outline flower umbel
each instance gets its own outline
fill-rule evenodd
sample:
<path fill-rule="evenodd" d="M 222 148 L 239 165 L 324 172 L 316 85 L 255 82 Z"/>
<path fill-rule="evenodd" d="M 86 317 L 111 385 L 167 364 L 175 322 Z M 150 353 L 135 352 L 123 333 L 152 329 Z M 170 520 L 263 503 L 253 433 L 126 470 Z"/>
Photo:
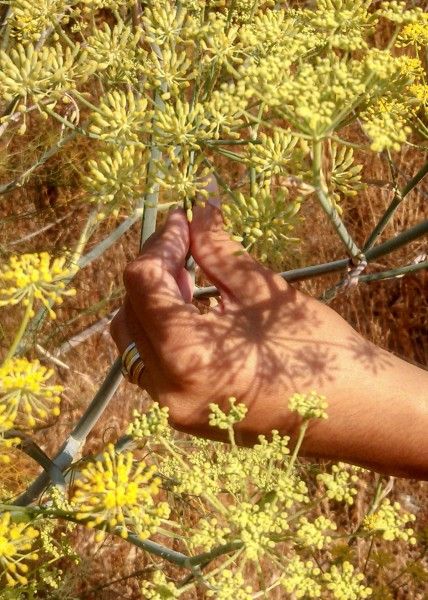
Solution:
<path fill-rule="evenodd" d="M 350 467 L 344 463 L 338 463 L 337 465 L 333 465 L 331 469 L 331 473 L 322 473 L 317 476 L 317 480 L 323 484 L 326 489 L 326 494 L 328 498 L 351 505 L 354 503 L 354 497 L 357 493 L 357 489 L 352 485 L 358 482 L 358 477 L 349 470 L 353 467 Z"/>
<path fill-rule="evenodd" d="M 294 393 L 290 398 L 288 406 L 291 411 L 296 411 L 305 420 L 317 418 L 320 419 L 327 419 L 327 414 L 326 409 L 328 405 L 325 397 L 313 391 L 305 394 Z"/>
<path fill-rule="evenodd" d="M 29 582 L 25 576 L 29 569 L 27 565 L 22 561 L 29 560 L 38 560 L 38 554 L 32 551 L 34 541 L 39 535 L 38 531 L 26 523 L 13 523 L 11 520 L 11 512 L 6 512 L 0 518 L 0 574 L 4 574 L 8 585 L 12 587 L 18 584 L 24 585 Z"/>
<path fill-rule="evenodd" d="M 356 573 L 352 564 L 346 561 L 339 567 L 333 564 L 329 572 L 323 574 L 322 578 L 326 583 L 326 588 L 332 593 L 332 597 L 338 600 L 357 600 L 369 597 L 372 593 L 372 589 L 363 585 L 364 577 L 363 573 Z"/>
<path fill-rule="evenodd" d="M 168 417 L 169 411 L 168 407 L 160 407 L 158 403 L 154 402 L 150 408 L 145 414 L 141 414 L 140 412 L 135 410 L 133 413 L 134 420 L 130 424 L 127 430 L 127 434 L 132 436 L 136 440 L 142 440 L 147 441 L 148 438 L 156 437 L 169 438 L 171 435 L 171 429 L 168 422 Z"/>
<path fill-rule="evenodd" d="M 155 476 L 155 467 L 147 465 L 142 461 L 135 467 L 132 452 L 117 454 L 111 443 L 102 455 L 102 459 L 90 463 L 81 471 L 81 476 L 76 482 L 76 490 L 72 499 L 77 511 L 76 517 L 80 520 L 85 520 L 88 527 L 93 528 L 100 526 L 103 530 L 107 530 L 118 527 L 122 537 L 126 538 L 128 534 L 128 528 L 132 529 L 143 539 L 147 538 L 157 529 L 162 519 L 169 517 L 169 506 L 164 502 L 159 502 L 154 498 L 160 491 L 160 479 Z"/>
<path fill-rule="evenodd" d="M 7 410 L 0 417 L 5 416 L 12 422 L 16 420 L 19 424 L 33 427 L 39 422 L 44 422 L 49 415 L 59 416 L 60 411 L 59 407 L 60 401 L 60 395 L 64 388 L 60 385 L 49 385 L 45 383 L 53 376 L 53 370 L 42 366 L 38 360 L 29 361 L 25 358 L 11 358 L 0 367 L 0 412 L 3 406 Z"/>
<path fill-rule="evenodd" d="M 412 514 L 401 510 L 401 505 L 397 502 L 391 503 L 389 499 L 384 499 L 377 511 L 371 515 L 366 516 L 364 520 L 364 526 L 366 530 L 375 533 L 380 533 L 383 539 L 390 541 L 401 539 L 411 544 L 415 544 L 417 540 L 413 537 L 414 532 L 412 528 L 406 528 L 406 523 L 415 521 L 416 517 Z"/>
<path fill-rule="evenodd" d="M 321 586 L 316 580 L 321 572 L 311 561 L 303 562 L 298 556 L 294 556 L 286 566 L 285 572 L 281 579 L 281 584 L 288 593 L 294 593 L 295 598 L 320 598 L 321 592 Z"/>
<path fill-rule="evenodd" d="M 67 279 L 76 273 L 77 267 L 67 265 L 67 256 L 53 258 L 46 252 L 41 253 L 25 254 L 10 257 L 9 263 L 0 267 L 0 307 L 8 305 L 15 305 L 22 301 L 26 305 L 30 304 L 34 299 L 40 300 L 48 310 L 51 318 L 56 318 L 55 312 L 51 308 L 51 304 L 61 304 L 64 296 L 74 296 L 76 292 L 72 289 L 66 289 Z"/>

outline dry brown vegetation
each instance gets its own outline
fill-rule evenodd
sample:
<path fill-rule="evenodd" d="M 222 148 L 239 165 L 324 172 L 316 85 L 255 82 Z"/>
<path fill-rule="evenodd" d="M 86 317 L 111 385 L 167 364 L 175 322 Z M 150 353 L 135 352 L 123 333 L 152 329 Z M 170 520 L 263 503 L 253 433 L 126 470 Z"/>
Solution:
<path fill-rule="evenodd" d="M 66 367 L 56 366 L 58 380 L 66 387 L 61 416 L 55 424 L 36 433 L 35 438 L 50 456 L 54 454 L 97 390 L 109 366 L 116 357 L 116 350 L 110 338 L 106 322 L 84 342 L 72 346 L 66 342 L 107 316 L 119 305 L 123 290 L 121 274 L 125 265 L 138 252 L 139 228 L 137 223 L 101 258 L 81 272 L 76 279 L 77 297 L 67 300 L 59 311 L 56 323 L 40 335 L 39 342 L 43 348 L 65 363 Z M 84 160 L 91 151 L 91 142 L 79 138 L 35 172 L 25 186 L 0 197 L 0 254 L 48 250 L 54 254 L 73 245 L 88 212 L 78 181 Z M 420 271 L 404 278 L 364 284 L 337 296 L 331 305 L 366 338 L 410 361 L 422 366 L 427 364 L 428 272 Z M 140 598 L 138 579 L 159 562 L 121 541 L 110 537 L 102 544 L 94 543 L 93 536 L 81 527 L 73 532 L 73 543 L 83 558 L 79 567 L 64 563 L 69 582 L 70 598 L 106 600 Z M 391 199 L 392 172 L 386 156 L 360 153 L 355 156 L 364 164 L 363 181 L 370 182 L 357 198 L 343 202 L 345 220 L 357 243 L 362 244 Z M 305 218 L 300 231 L 301 243 L 298 264 L 285 261 L 284 268 L 324 262 L 344 257 L 340 243 L 312 198 L 303 205 L 302 213 Z M 123 433 L 133 409 L 147 406 L 145 394 L 124 382 L 83 448 L 83 455 L 99 451 L 107 442 L 115 440 Z M 34 118 L 28 134 L 3 150 L 0 168 L 1 181 L 6 182 L 25 165 L 31 164 L 39 150 L 50 145 L 48 138 L 57 139 L 56 132 L 44 129 L 44 123 Z M 428 176 L 403 202 L 381 238 L 387 239 L 428 217 Z M 427 483 L 396 479 L 392 493 L 408 510 L 416 512 L 422 545 L 428 545 Z M 30 460 L 17 451 L 11 464 L 2 468 L 2 482 L 11 494 L 21 491 L 39 470 Z M 423 153 L 406 145 L 401 152 L 393 156 L 393 169 L 400 187 L 415 174 L 423 162 Z M 419 254 L 428 253 L 427 239 L 421 239 L 370 265 L 369 272 L 411 263 Z M 298 284 L 302 289 L 315 296 L 338 281 L 338 275 L 330 275 Z M 2 318 L 0 333 L 1 349 L 6 348 L 17 321 L 17 311 L 8 311 Z M 405 575 L 397 586 L 396 599 L 424 600 L 424 591 L 413 597 L 411 577 Z M 116 224 L 111 220 L 104 224 L 90 242 L 88 250 Z M 356 522 L 365 495 L 362 488 L 353 518 Z M 68 596 L 63 588 L 61 595 L 49 597 L 65 600 Z M 238 174 L 231 171 L 229 175 L 232 180 Z M 403 566 L 408 557 L 404 555 L 401 559 Z M 34 356 L 42 358 L 34 348 Z M 54 352 L 61 345 L 61 353 Z"/>
<path fill-rule="evenodd" d="M 38 432 L 35 437 L 50 456 L 54 454 L 96 391 L 116 354 L 106 323 L 85 341 L 73 347 L 65 342 L 106 316 L 119 305 L 122 288 L 121 274 L 124 266 L 138 251 L 139 227 L 137 223 L 114 248 L 79 274 L 76 281 L 77 297 L 66 302 L 59 312 L 58 320 L 41 344 L 66 364 L 67 368 L 57 367 L 58 378 L 66 388 L 60 419 L 52 426 Z M 76 239 L 88 209 L 77 201 L 81 192 L 75 182 L 67 179 L 68 156 L 79 158 L 79 153 L 87 150 L 84 145 L 76 144 L 60 157 L 65 161 L 61 177 L 61 165 L 46 165 L 38 171 L 24 188 L 2 198 L 1 227 L 2 251 L 35 251 L 51 248 L 58 251 Z M 356 289 L 340 294 L 331 305 L 360 332 L 370 340 L 419 365 L 426 365 L 427 351 L 428 275 L 423 271 L 404 278 L 359 285 Z M 72 597 L 107 600 L 119 597 L 129 599 L 139 597 L 137 571 L 140 576 L 158 562 L 122 541 L 109 538 L 102 544 L 95 544 L 92 535 L 79 527 L 72 536 L 84 562 L 78 567 L 65 566 L 70 570 Z M 348 201 L 344 207 L 347 222 L 358 243 L 362 243 L 391 198 L 391 172 L 387 159 L 382 155 L 368 163 L 361 154 L 358 159 L 364 162 L 363 180 L 381 182 L 366 187 L 355 200 Z M 145 395 L 124 382 L 90 437 L 83 451 L 83 455 L 99 451 L 108 441 L 114 441 L 123 433 L 133 408 L 143 408 L 146 403 Z M 315 203 L 309 199 L 303 207 L 302 237 L 300 264 L 325 262 L 344 256 L 339 243 Z M 382 236 L 386 239 L 427 217 L 428 180 L 424 180 L 407 198 Z M 393 496 L 401 501 L 405 507 L 418 513 L 418 530 L 428 532 L 427 486 L 424 482 L 395 480 Z M 11 493 L 22 489 L 38 470 L 33 463 L 18 452 L 15 459 L 2 473 L 2 479 Z M 411 263 L 417 255 L 428 252 L 426 240 L 420 240 L 369 266 L 371 271 Z M 393 159 L 399 185 L 403 185 L 420 167 L 420 154 L 407 147 Z M 302 289 L 316 296 L 338 280 L 338 274 L 299 283 Z M 12 310 L 2 321 L 2 345 L 5 346 L 16 321 L 16 314 Z M 402 588 L 398 588 L 397 598 L 410 598 L 405 577 Z M 363 490 L 353 516 L 357 520 L 363 497 Z M 50 228 L 26 240 L 26 236 L 52 224 Z M 58 355 L 55 351 L 60 345 L 63 351 Z M 315 230 L 312 225 L 316 217 L 318 225 Z M 101 239 L 105 231 L 96 234 Z M 113 228 L 113 222 L 104 226 Z"/>

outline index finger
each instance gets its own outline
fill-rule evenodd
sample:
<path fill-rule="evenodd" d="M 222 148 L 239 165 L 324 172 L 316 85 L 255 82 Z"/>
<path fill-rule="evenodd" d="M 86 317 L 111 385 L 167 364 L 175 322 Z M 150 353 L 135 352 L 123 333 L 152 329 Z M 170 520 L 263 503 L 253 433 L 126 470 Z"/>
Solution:
<path fill-rule="evenodd" d="M 184 301 L 178 282 L 181 280 L 189 245 L 189 231 L 188 224 L 184 211 L 179 209 L 170 213 L 164 226 L 143 248 L 142 253 L 137 259 L 128 264 L 124 273 L 124 282 L 128 297 L 134 311 L 142 327 L 149 337 L 154 346 L 164 343 L 172 328 L 187 327 L 194 325 L 195 317 L 200 314 L 193 305 Z"/>

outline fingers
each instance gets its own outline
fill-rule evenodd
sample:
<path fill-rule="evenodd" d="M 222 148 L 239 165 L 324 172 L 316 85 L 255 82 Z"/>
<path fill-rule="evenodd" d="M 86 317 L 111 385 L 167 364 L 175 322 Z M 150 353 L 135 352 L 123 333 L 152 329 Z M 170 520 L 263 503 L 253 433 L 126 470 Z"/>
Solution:
<path fill-rule="evenodd" d="M 207 202 L 204 207 L 196 206 L 193 210 L 193 219 L 190 225 L 190 246 L 193 257 L 212 282 L 220 290 L 224 304 L 254 305 L 254 302 L 269 300 L 273 293 L 279 290 L 284 291 L 287 284 L 271 271 L 258 263 L 243 249 L 242 245 L 232 239 L 224 229 L 224 225 L 220 209 Z"/>
<path fill-rule="evenodd" d="M 189 249 L 189 232 L 187 220 L 185 214 L 182 210 L 175 210 L 168 215 L 165 225 L 147 241 L 140 256 L 126 267 L 124 274 L 124 281 L 130 304 L 141 326 L 156 350 L 167 340 L 169 332 L 176 326 L 181 326 L 191 325 L 195 316 L 199 314 L 196 308 L 189 304 L 193 291 L 191 280 L 184 272 L 185 259 Z"/>
<path fill-rule="evenodd" d="M 156 373 L 156 364 L 153 360 L 153 350 L 149 341 L 140 327 L 136 326 L 135 319 L 130 318 L 130 307 L 125 300 L 125 304 L 119 310 L 110 324 L 110 332 L 120 355 L 121 356 L 130 343 L 134 342 L 142 360 L 146 368 L 140 376 L 138 382 L 139 386 L 148 390 L 151 395 L 154 393 L 153 382 L 153 374 Z"/>

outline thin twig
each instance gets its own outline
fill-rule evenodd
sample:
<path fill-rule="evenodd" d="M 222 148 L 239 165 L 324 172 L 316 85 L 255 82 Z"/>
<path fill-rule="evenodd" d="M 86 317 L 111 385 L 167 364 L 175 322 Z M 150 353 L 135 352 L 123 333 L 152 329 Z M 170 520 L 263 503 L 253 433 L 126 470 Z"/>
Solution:
<path fill-rule="evenodd" d="M 405 198 L 428 173 L 428 163 L 427 161 L 409 182 L 400 190 L 397 189 L 390 204 L 373 230 L 365 244 L 363 250 L 365 252 L 372 247 L 378 238 L 382 233 L 395 212 L 401 203 Z"/>
<path fill-rule="evenodd" d="M 428 233 L 428 220 L 426 220 L 408 230 L 385 242 L 369 250 L 366 255 L 367 262 L 371 262 L 379 258 Z M 351 265 L 350 259 L 342 259 L 331 262 L 315 265 L 283 272 L 278 274 L 290 283 L 309 279 L 327 274 L 344 270 Z M 208 287 L 197 288 L 194 293 L 194 298 L 203 298 L 214 297 L 220 294 L 218 290 L 215 286 L 206 286 Z M 400 269 L 405 269 L 404 273 L 423 269 L 423 262 L 416 265 L 411 265 L 404 267 L 400 267 Z M 369 277 L 375 276 L 379 279 L 378 274 L 360 276 L 359 281 L 370 281 Z M 381 273 L 387 273 L 386 277 L 391 277 L 396 276 L 398 270 L 394 270 L 393 275 L 389 270 Z"/>

